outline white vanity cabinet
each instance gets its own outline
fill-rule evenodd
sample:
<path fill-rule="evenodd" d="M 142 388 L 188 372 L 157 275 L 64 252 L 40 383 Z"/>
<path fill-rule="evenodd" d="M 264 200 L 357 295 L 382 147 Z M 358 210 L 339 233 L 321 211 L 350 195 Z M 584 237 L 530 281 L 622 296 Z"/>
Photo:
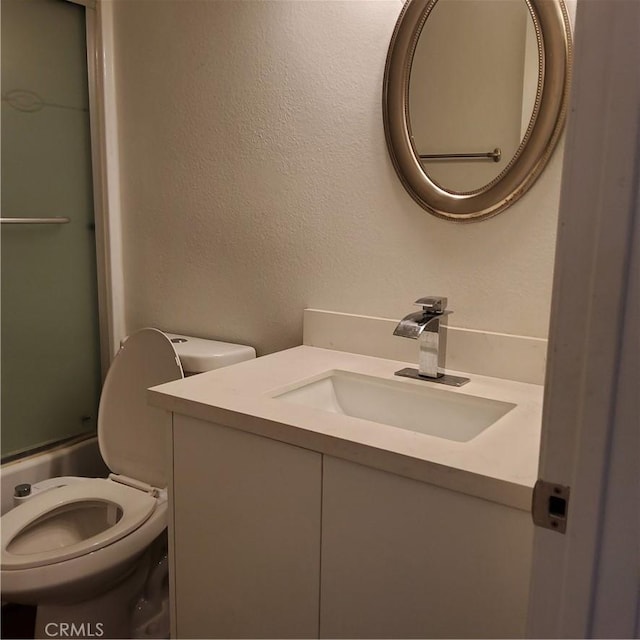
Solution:
<path fill-rule="evenodd" d="M 533 528 L 527 512 L 250 433 L 174 414 L 170 535 L 175 638 L 293 637 L 366 638 L 522 637 L 524 633 Z"/>
<path fill-rule="evenodd" d="M 324 456 L 323 465 L 321 636 L 328 638 L 524 638 L 533 529 L 529 513 L 329 456 Z"/>
<path fill-rule="evenodd" d="M 321 454 L 233 429 L 174 414 L 173 427 L 173 475 L 169 529 L 172 584 L 172 638 L 297 638 L 318 637 L 320 568 Z"/>

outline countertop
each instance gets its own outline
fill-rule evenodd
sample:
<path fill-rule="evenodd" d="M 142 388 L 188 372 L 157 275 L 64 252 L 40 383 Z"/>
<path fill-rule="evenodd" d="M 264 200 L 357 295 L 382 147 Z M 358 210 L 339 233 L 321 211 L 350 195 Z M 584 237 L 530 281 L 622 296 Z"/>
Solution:
<path fill-rule="evenodd" d="M 395 371 L 414 364 L 306 346 L 301 346 L 235 365 L 154 387 L 148 391 L 150 404 L 176 413 L 223 425 L 422 481 L 524 510 L 529 510 L 533 485 L 537 479 L 543 391 L 542 386 L 471 374 L 469 383 L 459 388 L 393 376 Z M 450 393 L 477 396 L 513 403 L 517 406 L 483 432 L 467 442 L 458 442 L 339 414 L 334 414 L 270 397 L 298 382 L 321 374 L 329 370 L 343 370 L 419 386 L 429 385 Z"/>

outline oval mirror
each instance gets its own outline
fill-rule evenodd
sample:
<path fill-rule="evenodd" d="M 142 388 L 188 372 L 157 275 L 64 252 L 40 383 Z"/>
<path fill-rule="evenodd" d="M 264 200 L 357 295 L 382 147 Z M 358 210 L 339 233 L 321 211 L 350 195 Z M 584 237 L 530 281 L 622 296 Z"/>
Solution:
<path fill-rule="evenodd" d="M 568 95 L 571 55 L 571 35 L 566 9 L 562 0 L 408 0 L 400 15 L 391 40 L 384 77 L 383 104 L 385 132 L 390 155 L 402 183 L 415 200 L 429 212 L 441 218 L 462 222 L 484 219 L 499 213 L 523 195 L 539 175 L 555 147 L 563 126 Z"/>

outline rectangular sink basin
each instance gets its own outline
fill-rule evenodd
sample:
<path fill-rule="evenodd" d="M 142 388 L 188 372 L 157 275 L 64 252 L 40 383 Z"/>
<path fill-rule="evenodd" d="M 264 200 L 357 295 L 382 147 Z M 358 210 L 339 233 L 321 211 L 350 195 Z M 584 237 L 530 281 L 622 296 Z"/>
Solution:
<path fill-rule="evenodd" d="M 467 442 L 481 433 L 515 407 L 515 404 L 442 390 L 426 386 L 422 388 L 416 385 L 344 371 L 329 371 L 326 375 L 301 384 L 295 388 L 276 395 L 275 398 L 327 412 L 349 416 L 458 442 Z"/>

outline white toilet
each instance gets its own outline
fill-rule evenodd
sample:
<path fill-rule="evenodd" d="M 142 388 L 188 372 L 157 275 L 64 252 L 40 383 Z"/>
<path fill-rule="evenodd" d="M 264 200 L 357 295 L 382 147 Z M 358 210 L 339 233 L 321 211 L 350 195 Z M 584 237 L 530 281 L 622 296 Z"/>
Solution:
<path fill-rule="evenodd" d="M 79 635 L 87 637 L 134 637 L 132 622 L 137 600 L 149 581 L 159 581 L 152 573 L 160 567 L 166 572 L 166 558 L 158 560 L 158 549 L 151 546 L 167 528 L 167 458 L 171 418 L 169 413 L 147 405 L 146 388 L 184 377 L 183 371 L 198 373 L 254 358 L 256 352 L 250 347 L 163 333 L 155 329 L 143 329 L 128 338 L 115 358 L 105 380 L 98 415 L 98 439 L 102 456 L 112 472 L 108 479 L 78 478 L 60 478 L 46 481 L 44 488 L 1 517 L 1 585 L 3 601 L 38 605 L 36 637 L 72 637 L 72 623 Z M 151 629 L 153 637 L 162 637 L 166 632 L 155 627 Z"/>

